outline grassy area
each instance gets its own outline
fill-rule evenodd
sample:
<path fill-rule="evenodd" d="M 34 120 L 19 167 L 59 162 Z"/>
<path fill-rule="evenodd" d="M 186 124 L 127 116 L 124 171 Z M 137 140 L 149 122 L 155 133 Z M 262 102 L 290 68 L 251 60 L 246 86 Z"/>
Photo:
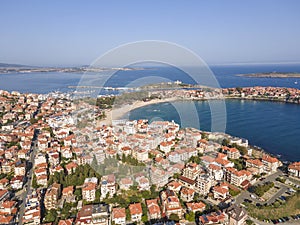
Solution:
<path fill-rule="evenodd" d="M 287 201 L 285 202 L 281 202 L 277 201 L 275 202 L 271 205 L 258 207 L 252 204 L 248 203 L 244 204 L 247 206 L 247 210 L 250 216 L 251 216 L 260 220 L 269 219 L 276 219 L 287 216 L 298 214 L 300 213 L 300 192 L 298 191 L 295 195 L 291 197 L 287 197 Z"/>
<path fill-rule="evenodd" d="M 265 193 L 270 190 L 270 189 L 274 187 L 274 183 L 272 182 L 267 182 L 263 184 L 260 184 L 253 186 L 249 188 L 249 191 L 256 194 L 257 196 L 262 197 L 264 194 Z"/>

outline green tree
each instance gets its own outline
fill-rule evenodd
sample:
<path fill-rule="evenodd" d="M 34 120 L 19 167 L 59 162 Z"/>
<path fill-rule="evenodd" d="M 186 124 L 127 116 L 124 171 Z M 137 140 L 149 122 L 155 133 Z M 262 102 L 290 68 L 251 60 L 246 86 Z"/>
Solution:
<path fill-rule="evenodd" d="M 195 214 L 192 210 L 191 212 L 185 214 L 185 219 L 191 222 L 195 222 Z"/>
<path fill-rule="evenodd" d="M 176 214 L 172 214 L 169 216 L 169 220 L 171 220 L 177 222 L 180 220 L 178 215 Z"/>
<path fill-rule="evenodd" d="M 47 211 L 44 221 L 45 222 L 49 222 L 47 223 L 51 222 L 54 222 L 56 220 L 57 216 L 57 211 L 54 209 L 49 210 L 51 211 Z"/>

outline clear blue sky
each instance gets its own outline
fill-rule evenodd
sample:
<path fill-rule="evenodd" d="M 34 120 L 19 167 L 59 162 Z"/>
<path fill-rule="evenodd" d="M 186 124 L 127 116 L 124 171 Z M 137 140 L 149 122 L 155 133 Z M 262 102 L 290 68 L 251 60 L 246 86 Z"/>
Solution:
<path fill-rule="evenodd" d="M 42 1 L 23 1 L 5 0 L 0 2 L 0 62 L 29 64 L 36 65 L 75 65 L 88 64 L 107 51 L 121 44 L 134 41 L 145 40 L 161 40 L 173 42 L 184 46 L 194 51 L 208 63 L 263 62 L 273 62 L 300 61 L 300 0 L 276 0 L 223 1 L 219 0 L 191 1 L 140 1 L 91 1 L 60 0 Z"/>

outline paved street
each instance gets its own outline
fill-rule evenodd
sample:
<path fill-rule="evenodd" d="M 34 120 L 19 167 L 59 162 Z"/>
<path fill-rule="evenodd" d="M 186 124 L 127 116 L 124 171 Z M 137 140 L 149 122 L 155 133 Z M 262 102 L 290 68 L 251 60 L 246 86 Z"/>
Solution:
<path fill-rule="evenodd" d="M 19 225 L 22 225 L 22 219 L 24 214 L 26 201 L 26 198 L 31 191 L 32 179 L 34 163 L 34 159 L 37 151 L 36 142 L 36 136 L 35 134 L 33 141 L 32 151 L 30 155 L 30 159 L 27 161 L 32 165 L 29 171 L 28 170 L 28 175 L 26 175 L 27 177 L 27 181 L 25 185 L 28 185 L 27 188 L 24 186 L 24 190 L 22 195 L 21 195 L 20 199 L 22 199 L 22 202 L 20 206 L 19 213 Z"/>
<path fill-rule="evenodd" d="M 242 191 L 240 195 L 236 198 L 236 203 L 239 204 L 243 203 L 245 199 L 250 199 L 254 202 L 256 203 L 260 203 L 262 204 L 267 203 L 265 202 L 259 201 L 258 199 L 254 199 L 249 196 L 252 194 L 247 191 Z M 278 182 L 275 181 L 275 179 L 283 174 L 283 172 L 281 171 L 277 171 L 264 179 L 263 181 L 259 181 L 255 183 L 255 185 L 260 184 L 262 184 L 269 181 L 271 182 L 275 182 L 278 187 Z M 273 197 L 267 201 L 268 204 L 278 197 L 287 190 L 287 187 L 282 185 L 283 186 L 281 186 L 283 190 L 281 190 Z"/>

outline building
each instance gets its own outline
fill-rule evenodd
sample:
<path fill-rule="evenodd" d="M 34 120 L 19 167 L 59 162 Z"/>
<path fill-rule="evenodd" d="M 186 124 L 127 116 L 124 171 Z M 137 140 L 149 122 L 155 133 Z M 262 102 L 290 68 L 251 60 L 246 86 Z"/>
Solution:
<path fill-rule="evenodd" d="M 214 212 L 207 214 L 206 214 L 199 216 L 199 224 L 202 225 L 208 225 L 213 224 L 226 225 L 228 224 L 228 220 L 226 215 L 220 211 L 216 211 L 218 212 Z"/>
<path fill-rule="evenodd" d="M 122 190 L 129 190 L 130 188 L 133 184 L 133 182 L 131 178 L 130 177 L 128 178 L 122 178 L 119 183 L 121 191 Z"/>
<path fill-rule="evenodd" d="M 228 185 L 227 185 L 224 183 L 221 184 L 214 187 L 213 188 L 214 199 L 221 200 L 225 200 L 229 195 L 229 189 Z"/>
<path fill-rule="evenodd" d="M 109 174 L 111 175 L 106 175 L 101 178 L 101 197 L 102 199 L 107 197 L 107 194 L 109 197 L 113 197 L 113 196 L 116 192 L 116 182 L 115 175 L 113 174 Z"/>
<path fill-rule="evenodd" d="M 246 161 L 246 167 L 253 168 L 257 171 L 257 174 L 260 174 L 264 172 L 264 165 L 261 160 L 257 159 L 249 159 L 247 160 Z"/>
<path fill-rule="evenodd" d="M 130 204 L 129 207 L 130 214 L 131 216 L 131 220 L 134 222 L 140 222 L 142 218 L 142 208 L 141 203 L 133 203 L 135 204 Z"/>
<path fill-rule="evenodd" d="M 158 200 L 156 199 L 152 199 L 150 200 L 146 200 L 146 203 L 149 216 L 149 219 L 160 219 L 161 217 L 161 212 L 160 207 L 158 203 Z"/>
<path fill-rule="evenodd" d="M 82 198 L 85 200 L 90 202 L 95 201 L 96 197 L 96 191 L 97 185 L 95 183 L 89 182 L 90 183 L 85 183 L 83 188 L 82 189 Z"/>
<path fill-rule="evenodd" d="M 201 195 L 207 195 L 210 191 L 211 186 L 212 188 L 212 178 L 209 176 L 205 174 L 204 174 L 200 176 L 198 176 L 198 177 L 195 184 L 197 192 Z"/>
<path fill-rule="evenodd" d="M 166 190 L 161 192 L 160 195 L 162 206 L 162 213 L 166 215 L 168 218 L 171 214 L 175 214 L 178 215 L 179 218 L 182 218 L 183 214 L 183 209 L 177 196 L 174 191 L 168 190 L 168 189 Z"/>
<path fill-rule="evenodd" d="M 112 221 L 116 224 L 125 225 L 126 223 L 126 215 L 125 208 L 113 208 L 112 211 Z"/>
<path fill-rule="evenodd" d="M 183 170 L 183 176 L 188 178 L 192 180 L 195 180 L 199 173 L 200 169 L 199 170 L 199 165 L 195 163 L 188 163 L 184 169 Z"/>
<path fill-rule="evenodd" d="M 48 187 L 48 188 L 45 194 L 44 203 L 46 209 L 48 210 L 55 209 L 57 206 L 58 200 L 60 196 L 61 189 L 60 184 L 55 183 Z"/>
<path fill-rule="evenodd" d="M 295 163 L 291 163 L 288 167 L 288 171 L 289 175 L 297 178 L 300 178 L 300 162 L 293 162 Z"/>
<path fill-rule="evenodd" d="M 109 223 L 109 206 L 105 204 L 96 204 L 94 205 L 84 205 L 80 210 L 77 215 L 75 222 L 76 225 L 87 225 L 85 224 L 94 225 L 108 225 Z"/>
<path fill-rule="evenodd" d="M 269 156 L 270 155 L 264 155 L 262 158 L 262 162 L 266 171 L 272 172 L 276 172 L 277 169 L 281 164 L 279 160 L 277 158 Z"/>
<path fill-rule="evenodd" d="M 200 212 L 201 212 L 205 210 L 206 206 L 203 202 L 193 202 L 191 203 L 186 203 L 187 209 L 190 212 L 195 212 L 193 213 Z"/>
<path fill-rule="evenodd" d="M 233 205 L 228 208 L 227 208 L 225 212 L 228 216 L 229 221 L 229 225 L 246 225 L 246 221 L 248 217 L 247 213 L 246 213 L 245 209 L 238 205 Z"/>
<path fill-rule="evenodd" d="M 230 148 L 226 146 L 222 146 L 222 151 L 226 154 L 228 158 L 232 159 L 236 159 L 240 158 L 241 155 L 240 154 L 239 150 L 235 148 Z"/>
<path fill-rule="evenodd" d="M 245 170 L 241 170 L 239 171 L 236 169 L 232 167 L 227 167 L 225 173 L 225 180 L 231 184 L 238 186 L 241 186 L 242 183 L 247 180 L 250 181 L 252 177 L 252 176 L 251 172 Z"/>
<path fill-rule="evenodd" d="M 213 180 L 215 180 L 219 181 L 223 179 L 224 175 L 222 168 L 220 166 L 213 164 L 209 164 L 208 169 L 209 175 L 215 179 Z"/>
<path fill-rule="evenodd" d="M 184 201 L 189 202 L 193 200 L 195 192 L 193 189 L 189 188 L 183 187 L 180 192 L 181 199 Z"/>

